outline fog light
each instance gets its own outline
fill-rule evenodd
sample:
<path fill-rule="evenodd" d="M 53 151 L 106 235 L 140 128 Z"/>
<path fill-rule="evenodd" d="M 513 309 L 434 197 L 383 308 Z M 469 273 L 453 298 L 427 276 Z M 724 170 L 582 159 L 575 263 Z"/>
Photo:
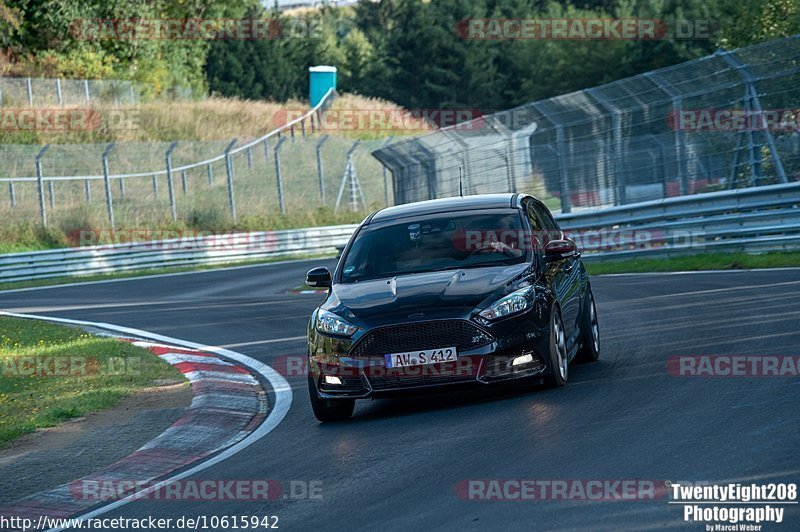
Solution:
<path fill-rule="evenodd" d="M 335 385 L 341 385 L 342 383 L 340 378 L 336 376 L 326 375 L 324 378 L 326 384 Z"/>
<path fill-rule="evenodd" d="M 514 358 L 512 362 L 512 366 L 514 366 L 526 364 L 533 362 L 533 358 L 532 354 L 527 354 Z"/>

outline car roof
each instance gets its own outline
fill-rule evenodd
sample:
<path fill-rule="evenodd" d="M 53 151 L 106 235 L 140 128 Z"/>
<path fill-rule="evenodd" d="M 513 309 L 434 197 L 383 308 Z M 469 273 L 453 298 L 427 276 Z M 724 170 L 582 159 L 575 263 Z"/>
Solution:
<path fill-rule="evenodd" d="M 490 194 L 462 196 L 430 200 L 392 206 L 378 211 L 368 219 L 367 223 L 391 220 L 416 215 L 463 211 L 480 209 L 503 208 L 516 208 L 518 194 L 512 193 L 503 194 Z"/>

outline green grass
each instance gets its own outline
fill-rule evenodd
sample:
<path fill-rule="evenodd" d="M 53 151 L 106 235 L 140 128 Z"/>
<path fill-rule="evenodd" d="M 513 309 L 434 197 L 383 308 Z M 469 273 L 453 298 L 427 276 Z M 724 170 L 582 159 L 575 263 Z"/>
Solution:
<path fill-rule="evenodd" d="M 39 428 L 54 426 L 66 420 L 113 406 L 138 389 L 153 385 L 156 379 L 182 379 L 181 374 L 173 367 L 160 359 L 151 352 L 116 339 L 95 336 L 78 329 L 34 320 L 0 316 L 0 443 L 0 449 L 16 438 Z M 26 357 L 34 357 L 40 366 L 32 366 Z"/>
<path fill-rule="evenodd" d="M 124 272 L 64 277 L 25 281 L 0 283 L 0 291 L 7 290 L 43 286 L 51 286 L 72 283 L 108 280 L 185 272 L 212 270 L 235 266 L 251 265 L 293 260 L 324 258 L 333 258 L 334 254 L 326 253 L 317 254 L 299 254 L 288 257 L 255 259 L 228 263 L 200 265 L 180 267 L 170 267 L 134 270 Z"/>
<path fill-rule="evenodd" d="M 152 236 L 153 240 L 178 237 L 191 238 L 201 232 L 223 233 L 295 229 L 360 223 L 370 212 L 381 207 L 376 205 L 366 210 L 352 211 L 346 208 L 336 212 L 326 206 L 281 214 L 272 212 L 261 215 L 242 216 L 234 223 L 223 207 L 207 205 L 191 212 L 186 220 L 173 221 L 167 217 L 152 217 L 127 225 L 118 223 L 115 233 L 105 227 L 105 214 L 100 206 L 78 208 L 66 219 L 52 221 L 48 228 L 43 228 L 34 214 L 32 219 L 17 220 L 10 218 L 0 221 L 0 254 L 75 247 L 88 244 L 111 244 L 136 240 L 141 241 L 144 235 Z M 81 231 L 85 232 L 84 242 L 81 242 Z"/>
<path fill-rule="evenodd" d="M 590 274 L 595 275 L 622 273 L 668 272 L 681 271 L 717 270 L 792 267 L 800 266 L 800 252 L 772 252 L 760 254 L 750 254 L 742 252 L 710 253 L 677 256 L 662 258 L 645 258 L 599 261 L 586 261 L 586 266 Z"/>

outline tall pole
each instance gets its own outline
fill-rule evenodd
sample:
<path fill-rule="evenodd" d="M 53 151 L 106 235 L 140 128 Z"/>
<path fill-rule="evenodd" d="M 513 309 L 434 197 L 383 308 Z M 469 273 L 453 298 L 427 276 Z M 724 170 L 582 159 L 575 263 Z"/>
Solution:
<path fill-rule="evenodd" d="M 47 219 L 45 203 L 45 196 L 41 164 L 41 160 L 42 158 L 49 148 L 49 144 L 42 147 L 35 157 L 35 167 L 37 180 L 39 199 L 40 215 L 43 226 L 47 228 Z"/>

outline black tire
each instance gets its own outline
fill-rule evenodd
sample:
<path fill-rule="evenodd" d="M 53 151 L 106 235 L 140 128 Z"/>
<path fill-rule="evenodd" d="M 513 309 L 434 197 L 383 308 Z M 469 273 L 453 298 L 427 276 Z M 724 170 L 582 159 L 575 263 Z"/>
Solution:
<path fill-rule="evenodd" d="M 350 418 L 354 410 L 355 403 L 355 399 L 323 399 L 318 396 L 312 377 L 309 375 L 308 380 L 309 392 L 312 408 L 315 416 L 319 421 L 324 422 L 342 421 Z"/>
<path fill-rule="evenodd" d="M 550 373 L 545 378 L 545 384 L 549 387 L 560 387 L 566 384 L 568 376 L 568 354 L 566 346 L 566 335 L 560 311 L 558 307 L 554 305 L 551 312 L 550 335 Z"/>
<path fill-rule="evenodd" d="M 579 363 L 586 363 L 598 361 L 599 355 L 599 342 L 600 338 L 595 301 L 590 287 L 587 292 L 585 304 L 581 314 L 580 323 L 580 348 L 576 354 L 575 361 Z"/>

